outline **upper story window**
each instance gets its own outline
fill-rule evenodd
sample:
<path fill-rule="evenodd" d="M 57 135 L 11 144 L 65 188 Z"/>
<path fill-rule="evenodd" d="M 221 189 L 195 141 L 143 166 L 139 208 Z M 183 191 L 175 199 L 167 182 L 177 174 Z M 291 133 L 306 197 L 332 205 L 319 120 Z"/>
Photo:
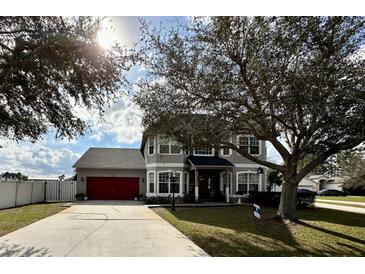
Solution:
<path fill-rule="evenodd" d="M 172 139 L 173 138 L 162 137 L 162 135 L 159 139 L 159 153 L 162 154 L 180 154 L 181 152 L 181 148 L 178 142 Z"/>
<path fill-rule="evenodd" d="M 198 155 L 205 156 L 214 156 L 214 149 L 212 148 L 197 148 L 199 149 L 194 149 L 193 155 L 200 156 Z"/>
<path fill-rule="evenodd" d="M 149 137 L 148 140 L 148 153 L 149 155 L 153 155 L 155 151 L 154 140 L 154 138 L 153 137 Z"/>
<path fill-rule="evenodd" d="M 223 148 L 222 150 L 222 154 L 223 156 L 227 156 L 230 155 L 230 149 L 228 148 Z"/>
<path fill-rule="evenodd" d="M 259 140 L 256 137 L 252 136 L 238 136 L 238 147 L 243 150 L 251 154 L 252 155 L 256 155 L 260 154 Z"/>

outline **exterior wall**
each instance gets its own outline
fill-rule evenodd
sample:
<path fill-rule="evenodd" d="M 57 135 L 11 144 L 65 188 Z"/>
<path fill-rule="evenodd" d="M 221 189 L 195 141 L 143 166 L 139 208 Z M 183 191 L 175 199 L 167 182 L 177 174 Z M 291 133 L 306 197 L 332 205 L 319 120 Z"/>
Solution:
<path fill-rule="evenodd" d="M 139 184 L 139 194 L 146 194 L 146 170 L 142 169 L 138 169 L 134 170 L 130 169 L 126 170 L 118 169 L 77 169 L 77 193 L 81 193 L 85 195 L 87 194 L 86 191 L 87 177 L 140 177 Z"/>
<path fill-rule="evenodd" d="M 306 189 L 316 192 L 320 191 L 319 190 L 319 183 L 317 183 L 306 178 L 302 179 L 304 180 L 301 180 L 298 186 L 298 188 L 301 188 Z"/>
<path fill-rule="evenodd" d="M 183 150 L 181 154 L 167 155 L 157 153 L 159 152 L 158 143 L 159 145 L 158 137 L 154 137 L 154 154 L 149 155 L 149 141 L 147 140 L 143 150 L 146 164 L 147 175 L 150 172 L 154 172 L 155 176 L 155 189 L 154 193 L 147 192 L 147 196 L 153 196 L 158 195 L 165 196 L 171 194 L 162 194 L 158 193 L 158 172 L 165 170 L 174 169 L 183 173 L 186 172 L 191 172 L 190 168 L 186 163 L 187 156 Z M 237 172 L 241 172 L 245 171 L 250 172 L 257 173 L 257 169 L 260 165 L 243 157 L 236 152 L 231 150 L 229 155 L 223 155 L 221 150 L 215 151 L 215 155 L 226 159 L 235 165 L 233 168 L 229 168 L 232 175 L 232 183 L 230 191 L 230 194 L 235 194 L 237 190 Z M 261 166 L 264 170 L 265 173 L 259 175 L 259 191 L 266 191 L 266 184 L 267 170 L 265 166 Z M 260 152 L 258 156 L 259 159 L 266 160 L 267 149 L 265 141 L 259 141 L 260 148 Z M 223 188 L 223 177 L 224 169 L 220 173 L 220 187 Z M 237 135 L 232 137 L 233 142 L 237 144 Z M 189 185 L 194 184 L 190 175 Z M 149 179 L 146 176 L 146 181 Z"/>
<path fill-rule="evenodd" d="M 173 169 L 180 177 L 180 184 L 179 193 L 175 193 L 175 197 L 180 197 L 184 195 L 184 172 L 188 172 L 188 170 L 187 169 L 182 167 L 166 166 L 167 167 L 151 167 L 147 168 L 146 177 L 146 196 L 168 196 L 172 194 L 170 193 L 159 193 L 158 178 L 160 172 L 171 172 Z M 149 189 L 148 174 L 153 172 L 154 176 L 154 192 L 150 192 Z"/>
<path fill-rule="evenodd" d="M 230 155 L 223 155 L 222 150 L 222 148 L 219 152 L 219 156 L 226 159 L 234 164 L 256 164 L 256 163 L 243 157 L 239 154 L 236 152 L 232 150 L 230 150 Z M 266 142 L 264 141 L 259 140 L 259 144 L 260 148 L 259 147 L 260 152 L 258 156 L 256 156 L 258 159 L 262 160 L 266 160 L 267 150 L 266 146 Z M 238 145 L 237 135 L 233 135 L 235 136 L 232 136 L 232 143 Z"/>
<path fill-rule="evenodd" d="M 233 168 L 233 178 L 232 176 L 233 182 L 232 181 L 233 184 L 232 189 L 234 195 L 238 190 L 238 183 L 237 185 L 238 179 L 238 175 L 240 172 L 257 173 L 257 168 L 261 167 L 257 164 L 249 167 L 237 167 Z M 261 166 L 264 169 L 264 174 L 259 174 L 259 187 L 258 185 L 259 191 L 266 191 L 266 184 L 267 170 L 265 167 Z"/>
<path fill-rule="evenodd" d="M 146 165 L 151 165 L 159 163 L 185 163 L 187 156 L 183 150 L 180 154 L 169 155 L 163 154 L 158 154 L 158 137 L 154 137 L 154 154 L 150 155 L 148 153 L 148 139 L 144 148 L 144 154 Z M 215 151 L 215 155 L 226 159 L 234 164 L 243 164 L 241 165 L 249 164 L 253 164 L 257 165 L 256 163 L 243 157 L 236 152 L 231 150 L 229 155 L 223 155 L 221 150 Z M 257 157 L 262 160 L 266 160 L 267 150 L 265 141 L 259 141 L 260 149 L 260 153 Z M 232 136 L 233 143 L 237 144 L 237 136 Z"/>

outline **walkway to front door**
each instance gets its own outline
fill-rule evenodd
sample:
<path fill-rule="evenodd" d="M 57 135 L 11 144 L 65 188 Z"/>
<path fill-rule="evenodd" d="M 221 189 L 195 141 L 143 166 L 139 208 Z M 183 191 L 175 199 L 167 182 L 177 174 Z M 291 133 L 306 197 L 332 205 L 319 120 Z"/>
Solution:
<path fill-rule="evenodd" d="M 0 238 L 0 256 L 119 256 L 209 256 L 205 252 L 180 232 L 144 205 L 134 201 L 83 201 L 57 214 L 39 221 Z"/>

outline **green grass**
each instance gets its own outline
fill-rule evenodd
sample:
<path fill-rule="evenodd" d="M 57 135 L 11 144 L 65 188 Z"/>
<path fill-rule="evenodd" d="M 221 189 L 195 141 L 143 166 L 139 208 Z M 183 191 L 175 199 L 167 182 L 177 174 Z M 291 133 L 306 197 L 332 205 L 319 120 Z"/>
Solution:
<path fill-rule="evenodd" d="M 286 224 L 273 218 L 276 212 L 275 208 L 263 208 L 263 219 L 256 222 L 252 219 L 252 206 L 239 206 L 241 207 L 217 208 L 194 208 L 178 209 L 175 213 L 163 208 L 154 209 L 158 214 L 173 225 L 208 253 L 212 256 L 365 256 L 365 215 L 320 208 L 301 209 L 298 213 L 301 220 L 299 224 L 294 223 Z"/>
<path fill-rule="evenodd" d="M 62 205 L 62 203 L 51 203 L 47 204 L 38 204 L 28 205 L 20 207 L 8 209 L 0 209 L 0 236 L 2 236 L 32 223 L 49 216 L 57 213 L 65 209 Z"/>
<path fill-rule="evenodd" d="M 344 196 L 346 197 L 338 196 L 329 196 L 331 197 L 325 196 L 316 196 L 316 199 L 327 200 L 341 201 L 356 202 L 364 202 L 365 204 L 365 196 Z"/>
<path fill-rule="evenodd" d="M 338 202 L 330 202 L 322 201 L 318 201 L 318 203 L 322 203 L 335 205 L 344 206 L 354 207 L 361 208 L 365 208 L 365 205 L 351 204 L 341 203 L 340 201 Z"/>

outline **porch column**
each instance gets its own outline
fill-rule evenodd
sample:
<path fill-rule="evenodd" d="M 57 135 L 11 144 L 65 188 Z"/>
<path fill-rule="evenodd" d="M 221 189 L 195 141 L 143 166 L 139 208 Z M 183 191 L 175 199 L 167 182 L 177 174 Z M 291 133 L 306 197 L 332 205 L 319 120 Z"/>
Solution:
<path fill-rule="evenodd" d="M 185 177 L 185 173 L 183 172 L 181 173 L 180 173 L 179 188 L 179 195 L 182 196 L 183 194 L 183 190 L 184 186 L 185 182 L 184 184 Z"/>
<path fill-rule="evenodd" d="M 199 188 L 198 175 L 198 171 L 196 167 L 195 168 L 194 172 L 195 178 L 195 201 L 198 201 L 199 199 Z"/>
<path fill-rule="evenodd" d="M 229 203 L 230 202 L 229 197 L 229 182 L 228 173 L 228 169 L 226 169 L 225 172 L 225 185 L 226 199 L 226 203 Z"/>

